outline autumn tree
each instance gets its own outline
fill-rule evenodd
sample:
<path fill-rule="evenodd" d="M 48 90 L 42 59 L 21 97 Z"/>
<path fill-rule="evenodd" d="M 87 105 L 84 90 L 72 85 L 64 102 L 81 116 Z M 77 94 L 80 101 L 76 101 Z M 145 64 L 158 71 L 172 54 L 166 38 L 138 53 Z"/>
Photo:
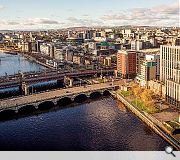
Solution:
<path fill-rule="evenodd" d="M 144 90 L 137 85 L 135 85 L 133 86 L 132 87 L 133 94 L 137 97 L 140 97 L 140 95 L 143 91 Z"/>
<path fill-rule="evenodd" d="M 146 89 L 140 94 L 140 98 L 141 98 L 143 102 L 150 101 L 152 101 L 153 93 L 151 90 L 147 89 Z"/>

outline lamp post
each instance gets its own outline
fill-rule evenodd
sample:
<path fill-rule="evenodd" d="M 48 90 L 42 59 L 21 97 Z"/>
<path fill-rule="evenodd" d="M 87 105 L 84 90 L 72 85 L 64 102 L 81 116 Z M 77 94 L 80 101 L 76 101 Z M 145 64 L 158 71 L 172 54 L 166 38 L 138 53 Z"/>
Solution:
<path fill-rule="evenodd" d="M 160 112 L 162 109 L 162 102 L 160 102 Z"/>
<path fill-rule="evenodd" d="M 114 79 L 112 77 L 112 86 L 114 86 Z"/>
<path fill-rule="evenodd" d="M 33 85 L 32 87 L 32 96 L 33 94 Z"/>
<path fill-rule="evenodd" d="M 101 80 L 103 78 L 102 69 L 101 67 Z"/>

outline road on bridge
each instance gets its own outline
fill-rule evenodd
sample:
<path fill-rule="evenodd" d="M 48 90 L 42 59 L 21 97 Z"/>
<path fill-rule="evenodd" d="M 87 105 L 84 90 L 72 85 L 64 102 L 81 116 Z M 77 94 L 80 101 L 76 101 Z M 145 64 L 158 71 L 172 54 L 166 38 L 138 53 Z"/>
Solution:
<path fill-rule="evenodd" d="M 12 98 L 0 101 L 0 110 L 6 109 L 17 106 L 17 107 L 20 106 L 27 104 L 35 103 L 40 101 L 44 101 L 56 98 L 57 97 L 69 96 L 75 94 L 79 94 L 85 92 L 98 90 L 103 89 L 105 89 L 109 87 L 112 87 L 112 83 L 110 82 L 106 83 L 103 83 L 99 84 L 89 85 L 85 87 L 83 86 L 70 88 L 54 90 L 53 91 L 45 92 L 42 93 L 25 96 L 18 97 L 16 98 Z M 118 85 L 123 82 L 121 81 L 116 81 L 115 80 L 114 85 Z"/>

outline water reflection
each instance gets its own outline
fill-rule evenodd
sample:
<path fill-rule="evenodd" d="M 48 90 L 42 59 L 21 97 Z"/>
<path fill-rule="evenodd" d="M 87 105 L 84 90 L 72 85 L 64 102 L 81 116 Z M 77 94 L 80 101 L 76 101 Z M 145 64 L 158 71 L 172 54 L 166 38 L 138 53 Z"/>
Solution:
<path fill-rule="evenodd" d="M 5 74 L 10 75 L 18 73 L 18 71 L 26 72 L 33 71 L 40 71 L 46 68 L 44 68 L 44 67 L 40 65 L 33 62 L 31 62 L 25 58 L 18 55 L 5 54 L 5 53 L 0 52 L 0 76 L 5 76 Z"/>
<path fill-rule="evenodd" d="M 153 150 L 163 150 L 167 143 L 161 138 L 149 129 L 138 119 L 132 113 L 127 110 L 127 112 L 122 112 L 115 100 L 110 97 L 102 98 L 101 99 L 82 104 L 76 104 L 76 106 L 66 107 L 60 107 L 60 111 L 58 108 L 52 108 L 50 112 L 43 111 L 42 114 L 33 115 L 15 120 L 12 120 L 0 123 L 0 150 L 105 150 Z"/>

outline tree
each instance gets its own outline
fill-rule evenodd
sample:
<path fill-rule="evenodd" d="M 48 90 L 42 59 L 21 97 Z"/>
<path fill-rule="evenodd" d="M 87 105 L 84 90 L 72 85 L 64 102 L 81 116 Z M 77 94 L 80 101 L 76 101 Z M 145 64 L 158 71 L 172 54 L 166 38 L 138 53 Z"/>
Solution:
<path fill-rule="evenodd" d="M 143 89 L 138 86 L 133 86 L 132 89 L 133 93 L 136 97 L 140 97 L 140 95 L 143 91 Z"/>
<path fill-rule="evenodd" d="M 153 95 L 153 92 L 151 90 L 147 89 L 146 89 L 140 94 L 140 98 L 141 98 L 143 102 L 150 101 L 152 101 L 153 97 L 152 99 Z"/>

